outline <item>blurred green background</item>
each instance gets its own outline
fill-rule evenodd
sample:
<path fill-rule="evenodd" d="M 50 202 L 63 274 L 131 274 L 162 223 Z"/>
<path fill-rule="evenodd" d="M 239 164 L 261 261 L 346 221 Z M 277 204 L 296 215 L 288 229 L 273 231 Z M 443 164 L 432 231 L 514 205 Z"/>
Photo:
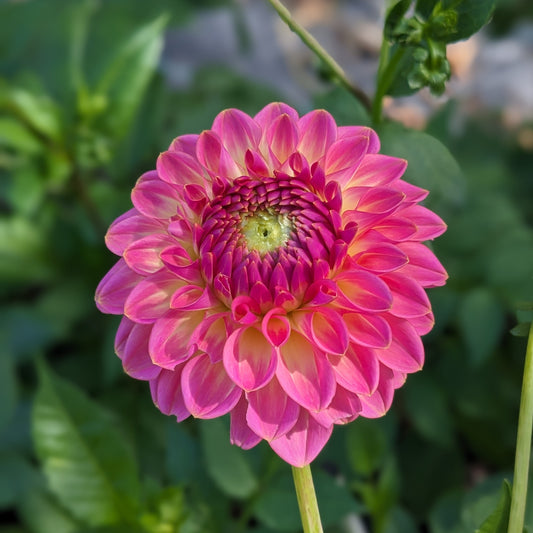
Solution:
<path fill-rule="evenodd" d="M 227 420 L 188 421 L 178 425 L 153 407 L 147 385 L 126 377 L 112 349 L 118 318 L 101 315 L 94 306 L 94 287 L 115 261 L 102 240 L 110 222 L 130 207 L 129 193 L 139 174 L 154 167 L 157 155 L 179 134 L 200 132 L 222 108 L 238 107 L 252 115 L 271 100 L 283 99 L 303 113 L 314 106 L 326 107 L 340 123 L 369 123 L 363 109 L 348 95 L 322 80 L 304 91 L 254 79 L 227 61 L 201 61 L 177 80 L 171 46 L 190 45 L 190 65 L 195 61 L 194 44 L 210 37 L 196 34 L 192 44 L 180 31 L 198 31 L 197 21 L 222 7 L 234 30 L 235 49 L 246 58 L 255 37 L 242 14 L 247 1 L 138 0 L 3 0 L 0 9 L 0 533 L 167 532 L 298 532 L 299 522 L 289 469 L 264 443 L 247 453 L 228 444 Z M 391 412 L 381 420 L 360 420 L 338 429 L 314 465 L 319 500 L 327 532 L 375 531 L 379 533 L 463 533 L 475 531 L 495 506 L 504 477 L 511 480 L 525 339 L 509 333 L 517 324 L 532 319 L 523 302 L 533 300 L 533 120 L 525 116 L 509 125 L 506 100 L 467 109 L 454 97 L 428 113 L 423 133 L 389 122 L 380 128 L 384 152 L 409 158 L 408 179 L 432 191 L 427 204 L 445 219 L 450 229 L 433 246 L 451 276 L 447 286 L 430 292 L 438 324 L 426 338 L 427 366 L 398 392 Z M 518 24 L 525 25 L 524 51 L 533 62 L 533 9 L 530 1 L 501 1 L 480 45 L 512 35 Z M 271 42 L 263 42 L 259 49 L 283 57 Z M 533 496 L 526 523 L 533 528 Z"/>

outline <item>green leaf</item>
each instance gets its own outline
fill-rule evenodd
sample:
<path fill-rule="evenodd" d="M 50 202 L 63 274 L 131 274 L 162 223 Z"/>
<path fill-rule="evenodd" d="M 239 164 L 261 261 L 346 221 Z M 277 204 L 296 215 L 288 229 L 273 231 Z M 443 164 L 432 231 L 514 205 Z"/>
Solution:
<path fill-rule="evenodd" d="M 246 458 L 245 452 L 236 446 L 230 444 L 229 431 L 226 424 L 219 418 L 207 421 L 202 421 L 201 428 L 202 443 L 207 470 L 210 476 L 219 488 L 232 497 L 241 498 L 248 498 L 257 488 L 258 484 L 257 479 Z"/>
<path fill-rule="evenodd" d="M 17 403 L 18 395 L 18 390 L 13 358 L 10 353 L 3 351 L 0 357 L 0 429 L 1 431 L 10 420 L 14 412 Z M 4 335 L 0 335 L 0 342 L 4 343 Z"/>
<path fill-rule="evenodd" d="M 23 522 L 32 533 L 76 533 L 79 528 L 79 524 L 52 497 L 50 493 L 46 492 L 40 487 L 36 487 L 26 494 L 17 504 L 17 512 Z"/>
<path fill-rule="evenodd" d="M 523 337 L 527 337 L 529 334 L 531 326 L 531 323 L 520 323 L 513 327 L 510 333 L 514 336 Z"/>
<path fill-rule="evenodd" d="M 386 39 L 391 40 L 393 39 L 393 33 L 397 26 L 402 21 L 412 2 L 412 0 L 398 0 L 388 11 L 385 21 L 384 30 L 384 35 Z"/>
<path fill-rule="evenodd" d="M 136 31 L 131 38 L 122 44 L 107 68 L 97 87 L 96 94 L 107 98 L 109 104 L 106 116 L 110 130 L 115 136 L 120 137 L 126 133 L 137 110 L 147 87 L 157 67 L 163 44 L 163 33 L 168 16 L 162 15 Z"/>
<path fill-rule="evenodd" d="M 6 146 L 12 149 L 18 150 L 27 154 L 34 154 L 39 152 L 43 149 L 43 145 L 41 143 L 35 136 L 21 121 L 11 117 L 5 116 L 0 117 L 0 146 Z"/>
<path fill-rule="evenodd" d="M 486 479 L 467 492 L 464 498 L 463 507 L 461 513 L 461 518 L 464 528 L 469 531 L 476 531 L 480 524 L 482 524 L 487 517 L 493 514 L 499 503 L 505 499 L 501 492 L 508 489 L 502 489 L 502 475 L 495 475 Z"/>
<path fill-rule="evenodd" d="M 0 110 L 8 111 L 20 118 L 24 123 L 36 132 L 54 141 L 60 141 L 62 134 L 62 129 L 60 112 L 56 104 L 43 92 L 36 89 L 31 90 L 24 87 L 15 86 L 11 87 L 0 80 Z"/>
<path fill-rule="evenodd" d="M 381 152 L 390 155 L 407 159 L 408 165 L 405 175 L 405 180 L 430 191 L 430 200 L 441 200 L 453 205 L 461 204 L 465 197 L 465 184 L 462 172 L 456 160 L 445 146 L 435 138 L 426 133 L 405 128 L 395 123 L 389 123 L 378 129 L 382 147 Z"/>
<path fill-rule="evenodd" d="M 139 495 L 139 483 L 134 459 L 130 448 L 116 429 L 116 424 L 101 407 L 87 397 L 73 385 L 51 375 L 44 363 L 40 361 L 38 368 L 40 384 L 35 400 L 32 425 L 35 446 L 51 489 L 62 505 L 76 517 L 90 526 L 108 525 L 122 521 L 129 522 L 137 511 Z"/>
<path fill-rule="evenodd" d="M 301 526 L 301 522 L 293 480 L 289 472 L 285 472 L 280 475 L 274 477 L 273 481 L 260 491 L 258 498 L 254 506 L 254 514 L 259 521 L 266 526 L 276 531 L 295 531 Z"/>
<path fill-rule="evenodd" d="M 471 36 L 480 30 L 490 20 L 496 5 L 497 0 L 441 0 L 443 9 L 452 9 L 457 13 L 458 19 L 455 31 L 448 36 L 446 42 L 450 43 L 465 39 Z"/>
<path fill-rule="evenodd" d="M 0 470 L 2 474 L 0 477 L 0 509 L 6 509 L 13 506 L 18 501 L 24 498 L 25 494 L 38 478 L 37 474 L 31 466 L 28 460 L 19 453 L 15 452 L 0 452 Z"/>
<path fill-rule="evenodd" d="M 459 329 L 468 350 L 468 356 L 473 365 L 480 365 L 488 359 L 496 348 L 505 329 L 505 313 L 503 307 L 490 289 L 482 287 L 470 290 L 459 304 L 458 313 Z"/>
<path fill-rule="evenodd" d="M 365 476 L 369 476 L 382 466 L 387 456 L 388 448 L 387 436 L 378 421 L 361 418 L 355 424 L 351 424 L 348 429 L 347 440 L 347 452 L 350 463 L 354 472 L 358 475 Z"/>
<path fill-rule="evenodd" d="M 15 217 L 0 219 L 0 279 L 7 281 L 42 281 L 47 280 L 54 276 L 55 272 L 46 255 L 46 248 L 47 238 L 43 227 L 39 227 L 35 222 L 23 217 L 13 216 Z"/>
<path fill-rule="evenodd" d="M 496 507 L 492 513 L 487 518 L 476 532 L 477 533 L 507 533 L 507 529 L 509 520 L 511 501 L 511 484 L 506 480 L 504 480 L 500 494 L 500 498 Z"/>
<path fill-rule="evenodd" d="M 427 374 L 419 374 L 411 378 L 406 385 L 403 391 L 407 411 L 413 424 L 420 434 L 428 440 L 440 446 L 448 448 L 454 444 L 454 429 L 451 414 L 442 390 Z"/>

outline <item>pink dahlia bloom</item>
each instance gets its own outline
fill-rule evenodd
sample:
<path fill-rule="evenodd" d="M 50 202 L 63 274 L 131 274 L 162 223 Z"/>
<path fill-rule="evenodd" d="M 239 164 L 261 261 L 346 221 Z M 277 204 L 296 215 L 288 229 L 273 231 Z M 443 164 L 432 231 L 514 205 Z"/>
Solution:
<path fill-rule="evenodd" d="M 380 417 L 390 408 L 394 391 L 404 383 L 407 374 L 420 370 L 425 356 L 420 336 L 431 330 L 434 320 L 425 288 L 443 285 L 448 276 L 436 257 L 422 242 L 444 233 L 445 225 L 439 217 L 420 204 L 428 192 L 401 180 L 407 162 L 378 153 L 380 146 L 376 132 L 366 127 L 338 127 L 329 113 L 319 109 L 301 117 L 290 106 L 274 102 L 253 117 L 233 108 L 218 114 L 210 130 L 177 138 L 158 158 L 156 169 L 141 176 L 132 192 L 133 208 L 114 221 L 105 237 L 108 248 L 121 257 L 96 288 L 96 303 L 102 312 L 123 315 L 114 346 L 129 376 L 150 382 L 153 401 L 162 412 L 181 421 L 190 416 L 209 419 L 231 413 L 231 441 L 247 450 L 264 438 L 278 455 L 296 467 L 310 463 L 329 439 L 334 424 L 344 424 L 358 417 Z"/>

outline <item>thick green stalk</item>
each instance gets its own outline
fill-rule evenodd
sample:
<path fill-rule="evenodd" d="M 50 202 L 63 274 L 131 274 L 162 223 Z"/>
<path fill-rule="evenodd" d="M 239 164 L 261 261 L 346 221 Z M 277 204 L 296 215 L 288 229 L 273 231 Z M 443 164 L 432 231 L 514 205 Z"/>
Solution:
<path fill-rule="evenodd" d="M 533 422 L 533 322 L 530 328 L 526 352 L 518 425 L 516 452 L 510 514 L 508 533 L 523 533 L 528 480 Z"/>
<path fill-rule="evenodd" d="M 294 33 L 298 35 L 302 41 L 323 63 L 344 88 L 351 92 L 369 111 L 371 108 L 371 101 L 364 91 L 352 83 L 347 77 L 344 71 L 339 65 L 310 33 L 293 19 L 291 14 L 287 8 L 278 0 L 268 0 L 280 17 Z"/>
<path fill-rule="evenodd" d="M 383 99 L 395 79 L 397 72 L 405 53 L 405 47 L 398 47 L 389 59 L 390 49 L 390 44 L 384 39 L 382 46 L 377 78 L 377 85 L 371 111 L 372 124 L 376 126 L 381 122 L 382 114 Z"/>
<path fill-rule="evenodd" d="M 313 481 L 310 466 L 307 465 L 300 468 L 296 467 L 292 467 L 293 476 L 296 490 L 297 497 L 304 533 L 323 533 L 321 521 Z"/>

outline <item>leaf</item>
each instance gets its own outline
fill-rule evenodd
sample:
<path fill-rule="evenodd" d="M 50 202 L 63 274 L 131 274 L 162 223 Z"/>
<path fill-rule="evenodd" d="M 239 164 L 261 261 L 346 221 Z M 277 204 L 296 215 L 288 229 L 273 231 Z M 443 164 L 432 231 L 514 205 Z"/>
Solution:
<path fill-rule="evenodd" d="M 391 40 L 393 39 L 393 33 L 397 26 L 402 20 L 409 8 L 411 4 L 411 0 L 398 0 L 388 11 L 385 21 L 384 30 L 384 35 L 386 39 Z"/>
<path fill-rule="evenodd" d="M 456 29 L 445 41 L 449 43 L 461 40 L 466 39 L 476 33 L 488 22 L 492 15 L 496 5 L 497 0 L 441 0 L 443 9 L 452 9 L 456 12 L 458 17 Z"/>
<path fill-rule="evenodd" d="M 273 481 L 260 491 L 258 498 L 253 509 L 255 517 L 264 525 L 276 531 L 294 531 L 301 527 L 301 523 L 293 480 L 291 475 L 288 472 L 274 477 Z"/>
<path fill-rule="evenodd" d="M 43 146 L 32 132 L 20 121 L 14 118 L 6 116 L 2 116 L 0 119 L 0 146 L 4 145 L 12 149 L 18 150 L 27 154 L 34 154 L 40 152 L 43 148 Z"/>
<path fill-rule="evenodd" d="M 130 448 L 116 429 L 116 424 L 101 407 L 87 397 L 73 385 L 51 375 L 43 362 L 39 362 L 38 371 L 40 384 L 36 395 L 33 413 L 32 429 L 36 450 L 51 489 L 62 505 L 76 517 L 91 526 L 107 525 L 123 521 L 127 522 L 135 515 L 139 501 L 139 483 L 135 462 Z"/>
<path fill-rule="evenodd" d="M 23 498 L 28 490 L 38 477 L 26 458 L 22 454 L 12 451 L 0 452 L 0 470 L 2 474 L 0 477 L 0 509 L 7 509 L 14 506 L 17 501 Z"/>
<path fill-rule="evenodd" d="M 167 21 L 167 15 L 162 15 L 139 29 L 120 47 L 104 73 L 97 87 L 96 94 L 108 97 L 109 105 L 106 116 L 110 130 L 115 136 L 120 137 L 126 133 L 135 114 L 150 80 L 158 65 L 159 58 L 163 45 L 163 31 Z"/>
<path fill-rule="evenodd" d="M 292 477 L 288 470 L 274 477 L 273 481 L 261 490 L 254 506 L 254 515 L 262 524 L 275 531 L 294 531 L 301 528 L 301 520 L 298 507 L 294 484 Z M 326 528 L 340 523 L 348 513 L 363 513 L 363 505 L 354 499 L 347 485 L 337 482 L 333 477 L 318 469 L 313 469 L 314 484 L 321 515 L 322 524 Z"/>
<path fill-rule="evenodd" d="M 247 460 L 244 451 L 230 443 L 229 436 L 229 430 L 220 418 L 201 422 L 201 439 L 207 469 L 210 476 L 219 488 L 229 495 L 236 498 L 247 498 L 257 489 L 258 481 Z"/>
<path fill-rule="evenodd" d="M 476 531 L 480 524 L 483 524 L 487 517 L 493 514 L 494 510 L 498 508 L 499 504 L 506 497 L 501 493 L 508 489 L 502 488 L 502 475 L 494 475 L 487 478 L 465 494 L 461 516 L 461 520 L 465 530 L 472 531 Z"/>
<path fill-rule="evenodd" d="M 395 123 L 384 124 L 378 131 L 382 147 L 381 152 L 390 155 L 407 159 L 408 165 L 405 175 L 406 180 L 418 186 L 431 191 L 430 199 L 435 200 L 439 199 L 453 205 L 461 204 L 465 197 L 465 184 L 462 172 L 456 160 L 445 146 L 437 139 L 426 133 L 405 128 Z"/>
<path fill-rule="evenodd" d="M 507 528 L 509 520 L 511 501 L 511 484 L 506 480 L 504 480 L 500 494 L 500 498 L 496 507 L 493 511 L 476 531 L 476 533 L 507 533 Z"/>
<path fill-rule="evenodd" d="M 51 497 L 50 493 L 46 492 L 40 487 L 36 487 L 27 493 L 17 504 L 17 512 L 23 522 L 32 533 L 77 533 L 80 525 Z"/>
<path fill-rule="evenodd" d="M 36 89 L 31 90 L 24 87 L 15 86 L 11 87 L 7 83 L 0 80 L 0 110 L 11 112 L 18 117 L 32 129 L 36 132 L 54 141 L 60 141 L 62 134 L 61 117 L 59 109 L 55 102 L 48 97 L 45 93 Z"/>
<path fill-rule="evenodd" d="M 46 255 L 46 248 L 47 239 L 44 229 L 34 222 L 19 216 L 0 219 L 0 280 L 9 282 L 30 280 L 34 282 L 48 280 L 56 274 Z"/>
<path fill-rule="evenodd" d="M 314 96 L 314 108 L 323 108 L 330 112 L 334 117 L 338 125 L 370 125 L 371 122 L 367 111 L 362 104 L 343 88 L 337 87 L 327 92 Z"/>
<path fill-rule="evenodd" d="M 447 403 L 441 388 L 427 375 L 421 374 L 411 377 L 403 391 L 407 411 L 414 426 L 423 437 L 435 444 L 449 449 L 454 443 L 454 429 L 451 414 Z"/>
<path fill-rule="evenodd" d="M 382 466 L 387 457 L 388 447 L 387 437 L 380 424 L 374 420 L 369 420 L 361 418 L 355 423 L 350 425 L 348 429 L 347 440 L 347 452 L 350 463 L 354 472 L 358 475 L 365 476 L 369 476 Z"/>
<path fill-rule="evenodd" d="M 6 425 L 10 420 L 14 413 L 18 397 L 18 385 L 15 371 L 13 358 L 11 354 L 4 351 L 0 357 L 0 430 L 3 430 Z M 3 334 L 0 338 L 0 342 L 4 343 Z"/>
<path fill-rule="evenodd" d="M 531 327 L 531 323 L 520 323 L 513 327 L 510 333 L 514 336 L 522 337 L 526 337 L 529 336 L 530 331 Z"/>
<path fill-rule="evenodd" d="M 459 304 L 458 313 L 459 329 L 468 350 L 468 356 L 471 362 L 475 365 L 483 364 L 492 354 L 496 348 L 505 329 L 505 312 L 498 300 L 489 289 L 482 287 L 470 290 Z"/>

